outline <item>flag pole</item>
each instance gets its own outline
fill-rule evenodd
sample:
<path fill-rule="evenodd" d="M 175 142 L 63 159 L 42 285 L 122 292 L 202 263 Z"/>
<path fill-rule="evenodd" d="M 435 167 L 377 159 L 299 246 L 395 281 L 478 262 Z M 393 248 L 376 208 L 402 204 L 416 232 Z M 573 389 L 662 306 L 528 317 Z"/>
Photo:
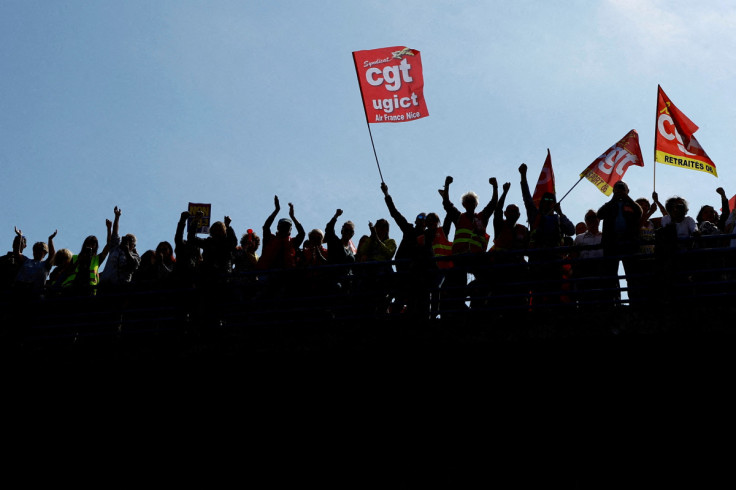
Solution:
<path fill-rule="evenodd" d="M 661 88 L 659 84 L 658 85 L 656 102 L 655 117 L 654 145 L 653 175 L 653 192 L 656 192 L 656 151 L 657 147 L 658 123 L 659 114 L 658 110 L 659 106 L 659 93 Z"/>
<path fill-rule="evenodd" d="M 567 192 L 558 202 L 558 204 L 562 202 L 567 195 L 575 188 L 584 177 L 585 176 L 581 176 L 580 178 Z"/>
<path fill-rule="evenodd" d="M 363 93 L 362 86 L 360 82 L 360 76 L 357 64 L 355 57 L 355 53 L 353 51 L 352 55 L 354 60 L 354 64 L 356 71 L 356 77 L 358 81 L 361 95 L 361 102 L 364 108 L 364 112 L 373 151 L 379 173 L 380 178 L 382 183 L 384 183 L 380 166 L 371 130 L 366 107 L 365 106 L 365 101 Z"/>

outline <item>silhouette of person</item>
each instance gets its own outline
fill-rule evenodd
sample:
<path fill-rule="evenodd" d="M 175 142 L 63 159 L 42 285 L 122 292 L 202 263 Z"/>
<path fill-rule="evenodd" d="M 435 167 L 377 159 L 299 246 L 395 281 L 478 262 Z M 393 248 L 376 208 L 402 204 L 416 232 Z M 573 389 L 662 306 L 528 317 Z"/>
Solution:
<path fill-rule="evenodd" d="M 136 237 L 132 234 L 127 234 L 121 238 L 119 234 L 119 220 L 122 213 L 121 209 L 115 206 L 114 211 L 114 218 L 111 232 L 109 236 L 107 244 L 109 251 L 108 259 L 100 275 L 100 286 L 106 289 L 113 289 L 128 285 L 132 282 L 133 275 L 141 263 L 141 259 L 136 249 Z"/>
<path fill-rule="evenodd" d="M 521 188 L 530 231 L 530 248 L 529 261 L 531 278 L 533 282 L 531 303 L 535 305 L 542 303 L 556 304 L 560 302 L 562 267 L 561 260 L 563 255 L 559 250 L 555 250 L 563 245 L 564 236 L 573 236 L 575 232 L 574 225 L 563 213 L 554 193 L 547 192 L 542 195 L 539 207 L 534 203 L 527 180 L 527 165 L 522 163 L 519 169 L 521 180 Z"/>
<path fill-rule="evenodd" d="M 48 237 L 48 244 L 41 242 L 35 243 L 33 247 L 33 258 L 23 261 L 21 266 L 15 279 L 14 287 L 16 291 L 28 297 L 33 297 L 37 298 L 42 296 L 53 262 L 55 255 L 55 249 L 53 239 L 57 234 L 57 230 Z M 16 233 L 22 237 L 22 232 L 16 228 Z"/>
<path fill-rule="evenodd" d="M 466 192 L 460 200 L 464 211 L 460 212 L 452 203 L 449 197 L 449 188 L 454 178 L 447 175 L 442 193 L 442 202 L 448 218 L 455 226 L 452 250 L 454 267 L 447 271 L 445 286 L 447 290 L 444 303 L 449 310 L 461 311 L 466 309 L 465 298 L 467 294 L 466 287 L 468 283 L 468 273 L 475 275 L 482 274 L 484 270 L 482 256 L 486 250 L 490 238 L 486 231 L 489 219 L 495 210 L 498 200 L 498 185 L 495 178 L 489 178 L 489 182 L 493 189 L 493 195 L 491 201 L 478 213 L 474 212 L 479 204 L 478 195 L 472 191 Z"/>
<path fill-rule="evenodd" d="M 297 251 L 306 237 L 304 229 L 295 216 L 293 204 L 289 202 L 289 215 L 291 219 L 281 218 L 277 224 L 277 230 L 275 234 L 271 232 L 271 226 L 280 209 L 278 196 L 274 196 L 274 203 L 275 208 L 271 215 L 267 218 L 263 226 L 263 252 L 261 257 L 258 262 L 258 269 L 262 270 L 271 269 L 287 269 L 296 267 L 296 263 Z M 297 234 L 294 238 L 291 237 L 292 226 L 296 226 Z"/>

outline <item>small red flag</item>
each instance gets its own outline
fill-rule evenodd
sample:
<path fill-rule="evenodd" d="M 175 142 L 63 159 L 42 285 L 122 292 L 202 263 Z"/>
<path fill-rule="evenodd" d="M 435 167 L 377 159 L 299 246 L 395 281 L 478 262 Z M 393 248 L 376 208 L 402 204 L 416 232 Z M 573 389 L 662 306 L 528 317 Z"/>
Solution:
<path fill-rule="evenodd" d="M 368 123 L 403 122 L 429 116 L 423 95 L 423 78 L 420 51 L 398 46 L 353 52 L 353 56 Z"/>
<path fill-rule="evenodd" d="M 607 196 L 612 194 L 615 183 L 621 180 L 628 167 L 632 165 L 644 166 L 638 139 L 638 133 L 633 129 L 591 163 L 580 175 L 581 178 L 585 177 Z"/>
<path fill-rule="evenodd" d="M 534 191 L 533 198 L 536 207 L 539 208 L 542 196 L 547 192 L 554 194 L 556 193 L 555 188 L 555 179 L 551 161 L 550 149 L 549 149 Z"/>

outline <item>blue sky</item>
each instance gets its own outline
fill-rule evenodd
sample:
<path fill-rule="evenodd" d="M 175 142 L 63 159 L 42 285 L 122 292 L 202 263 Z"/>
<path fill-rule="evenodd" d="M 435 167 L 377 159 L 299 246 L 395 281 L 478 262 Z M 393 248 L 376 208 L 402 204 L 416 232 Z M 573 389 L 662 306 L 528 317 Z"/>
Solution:
<path fill-rule="evenodd" d="M 736 63 L 736 3 L 725 1 L 698 2 L 641 0 L 544 2 L 518 1 L 324 1 L 320 2 L 266 1 L 0 1 L 0 147 L 3 247 L 9 250 L 16 225 L 33 241 L 43 240 L 58 227 L 56 245 L 77 252 L 87 234 L 104 238 L 106 217 L 112 219 L 114 205 L 122 207 L 121 232 L 137 234 L 139 253 L 173 237 L 178 218 L 189 202 L 211 202 L 215 219 L 228 215 L 238 236 L 248 228 L 260 230 L 278 194 L 285 217 L 291 201 L 305 229 L 323 228 L 338 207 L 357 225 L 357 234 L 368 233 L 368 222 L 388 216 L 365 121 L 351 51 L 401 45 L 421 50 L 429 118 L 398 124 L 371 125 L 384 178 L 399 210 L 409 218 L 420 211 L 442 211 L 437 191 L 447 174 L 455 177 L 451 196 L 456 203 L 465 190 L 475 190 L 484 203 L 492 197 L 488 177 L 513 184 L 507 201 L 521 204 L 518 165 L 527 163 L 532 184 L 550 148 L 559 197 L 575 184 L 582 169 L 632 129 L 638 130 L 646 167 L 631 167 L 625 176 L 633 197 L 650 196 L 653 186 L 653 147 L 657 84 L 700 129 L 696 137 L 718 167 L 719 177 L 657 164 L 655 186 L 662 199 L 678 194 L 689 200 L 692 217 L 703 204 L 719 205 L 715 188 L 722 185 L 729 196 L 735 195 Z M 608 199 L 585 180 L 561 204 L 573 223 Z M 401 235 L 391 220 L 393 237 Z"/>

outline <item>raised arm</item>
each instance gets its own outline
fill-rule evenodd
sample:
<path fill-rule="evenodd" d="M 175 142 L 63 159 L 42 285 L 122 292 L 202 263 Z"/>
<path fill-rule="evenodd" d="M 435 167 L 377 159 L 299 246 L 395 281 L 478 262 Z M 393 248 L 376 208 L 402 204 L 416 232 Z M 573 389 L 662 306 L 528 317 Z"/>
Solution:
<path fill-rule="evenodd" d="M 725 231 L 725 224 L 727 219 L 730 214 L 730 206 L 729 201 L 723 188 L 721 186 L 715 190 L 721 197 L 721 209 L 722 211 L 719 220 L 718 227 L 721 231 Z"/>
<path fill-rule="evenodd" d="M 112 236 L 119 236 L 119 220 L 120 216 L 122 213 L 121 209 L 116 206 L 114 208 L 114 219 L 112 227 Z"/>
<path fill-rule="evenodd" d="M 511 185 L 509 182 L 503 183 L 503 190 L 501 195 L 497 203 L 493 217 L 494 233 L 496 235 L 500 234 L 501 227 L 503 224 L 503 209 L 505 204 L 505 200 Z"/>
<path fill-rule="evenodd" d="M 15 227 L 14 226 L 14 230 L 18 240 L 14 240 L 13 247 L 13 253 L 16 260 L 20 260 L 21 254 L 21 246 L 23 238 L 22 231 Z"/>
<path fill-rule="evenodd" d="M 381 183 L 381 189 L 385 197 L 385 202 L 390 214 L 402 232 L 406 232 L 407 229 L 412 227 L 405 218 L 396 208 L 391 196 L 389 195 L 387 186 L 385 183 Z"/>
<path fill-rule="evenodd" d="M 233 228 L 231 226 L 231 218 L 228 216 L 224 216 L 224 223 L 226 227 L 226 236 L 227 242 L 233 251 L 236 249 L 238 244 L 236 235 Z"/>
<path fill-rule="evenodd" d="M 184 236 L 184 229 L 189 218 L 191 214 L 187 211 L 183 211 L 180 216 L 180 220 L 177 224 L 175 235 L 175 246 L 180 247 L 184 245 L 183 234 Z"/>
<path fill-rule="evenodd" d="M 664 216 L 668 216 L 668 213 L 665 207 L 659 202 L 658 198 L 658 194 L 655 192 L 652 193 L 652 198 L 655 204 L 662 214 Z"/>
<path fill-rule="evenodd" d="M 525 208 L 526 210 L 528 223 L 530 224 L 530 229 L 539 212 L 534 202 L 530 192 L 527 180 L 527 167 L 525 163 L 522 163 L 519 169 L 521 180 L 520 184 Z"/>
<path fill-rule="evenodd" d="M 343 213 L 342 209 L 337 209 L 334 215 L 327 224 L 325 228 L 325 239 L 327 240 L 334 239 L 338 238 L 335 232 L 335 225 L 339 216 L 341 216 Z"/>
<path fill-rule="evenodd" d="M 444 218 L 443 220 L 442 229 L 446 237 L 449 236 L 452 224 L 453 224 L 450 214 L 446 213 Z"/>
<path fill-rule="evenodd" d="M 459 210 L 452 204 L 449 198 L 449 189 L 450 185 L 453 181 L 453 176 L 447 176 L 444 184 L 444 188 L 439 191 L 442 198 L 443 207 L 447 214 L 447 219 L 450 219 L 452 223 L 456 223 L 459 218 L 461 214 Z"/>
<path fill-rule="evenodd" d="M 297 230 L 297 234 L 292 240 L 293 245 L 296 250 L 301 245 L 304 240 L 305 236 L 305 231 L 303 227 L 300 222 L 296 218 L 294 212 L 294 207 L 292 203 L 288 203 L 289 207 L 289 215 L 293 222 Z"/>
<path fill-rule="evenodd" d="M 57 234 L 58 230 L 55 230 L 48 238 L 48 246 L 49 252 L 47 260 L 50 265 L 52 263 L 55 256 L 56 251 L 55 250 L 55 246 L 53 241 Z"/>
<path fill-rule="evenodd" d="M 112 223 L 113 222 L 108 219 L 106 219 L 106 239 L 105 243 L 106 245 L 110 243 L 112 238 L 112 230 L 111 232 L 112 227 Z"/>
<path fill-rule="evenodd" d="M 280 210 L 280 205 L 279 201 L 278 196 L 274 196 L 274 205 L 275 209 L 268 217 L 264 223 L 263 228 L 264 233 L 264 237 L 270 233 L 270 229 L 273 222 L 275 218 L 278 214 Z"/>
<path fill-rule="evenodd" d="M 111 247 L 109 240 L 104 246 L 101 252 L 97 255 L 98 259 L 98 264 L 101 266 L 105 260 L 108 254 Z M 106 224 L 108 220 L 106 220 Z"/>
<path fill-rule="evenodd" d="M 451 176 L 447 176 L 444 183 L 444 188 L 440 192 L 443 199 L 443 207 L 446 207 L 447 205 L 451 205 L 451 203 L 449 199 L 449 191 L 450 185 L 453 181 L 453 177 Z"/>
<path fill-rule="evenodd" d="M 481 212 L 482 219 L 486 224 L 495 210 L 498 202 L 498 184 L 496 179 L 497 178 L 493 177 L 488 179 L 493 188 L 493 193 L 491 201 L 488 204 Z"/>

